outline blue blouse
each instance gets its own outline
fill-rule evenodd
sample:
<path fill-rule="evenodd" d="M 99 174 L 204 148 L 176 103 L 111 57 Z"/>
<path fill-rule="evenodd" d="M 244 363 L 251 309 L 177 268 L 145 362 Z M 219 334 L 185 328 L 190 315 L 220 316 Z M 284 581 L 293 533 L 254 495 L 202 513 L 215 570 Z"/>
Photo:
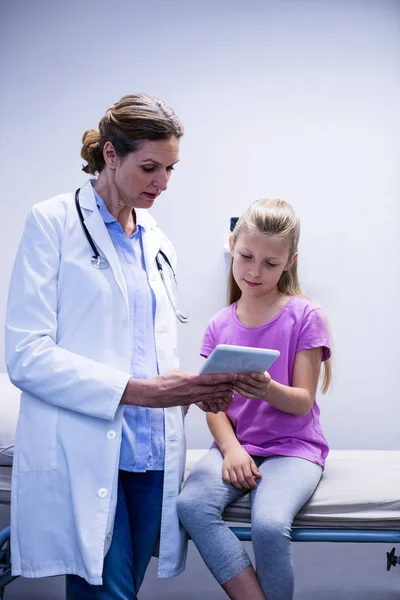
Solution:
<path fill-rule="evenodd" d="M 155 296 L 149 284 L 144 257 L 142 238 L 146 229 L 139 224 L 133 236 L 126 235 L 118 221 L 108 211 L 103 200 L 93 188 L 97 205 L 117 253 L 125 277 L 129 300 L 131 339 L 131 374 L 134 378 L 143 379 L 151 378 L 159 374 L 155 346 L 154 325 L 156 302 Z M 124 409 L 120 461 L 120 469 L 133 472 L 144 472 L 148 470 L 164 470 L 165 439 L 164 434 L 164 411 L 160 408 L 154 409 L 128 405 Z"/>

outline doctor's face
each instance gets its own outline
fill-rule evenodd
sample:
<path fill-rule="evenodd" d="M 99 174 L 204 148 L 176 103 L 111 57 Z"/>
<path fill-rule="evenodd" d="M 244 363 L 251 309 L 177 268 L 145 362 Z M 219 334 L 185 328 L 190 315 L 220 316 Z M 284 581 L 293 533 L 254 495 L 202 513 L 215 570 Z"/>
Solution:
<path fill-rule="evenodd" d="M 122 158 L 115 155 L 114 178 L 114 183 L 118 190 L 121 203 L 133 208 L 150 208 L 158 196 L 167 188 L 174 166 L 179 161 L 179 139 L 172 137 L 166 140 L 150 141 L 146 140 L 142 142 L 138 150 Z"/>

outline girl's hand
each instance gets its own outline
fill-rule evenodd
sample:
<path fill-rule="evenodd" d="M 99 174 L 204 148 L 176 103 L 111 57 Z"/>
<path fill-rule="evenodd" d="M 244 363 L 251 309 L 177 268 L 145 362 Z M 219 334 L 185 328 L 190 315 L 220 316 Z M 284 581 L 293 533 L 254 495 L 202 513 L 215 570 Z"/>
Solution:
<path fill-rule="evenodd" d="M 233 387 L 234 392 L 241 395 L 245 398 L 252 399 L 261 399 L 265 400 L 271 382 L 271 378 L 268 372 L 262 373 L 253 373 L 250 375 L 240 375 L 238 380 Z"/>
<path fill-rule="evenodd" d="M 232 485 L 240 490 L 250 490 L 256 488 L 257 484 L 254 478 L 261 478 L 262 476 L 251 456 L 238 444 L 237 446 L 225 452 L 222 471 L 223 480 L 227 483 Z"/>

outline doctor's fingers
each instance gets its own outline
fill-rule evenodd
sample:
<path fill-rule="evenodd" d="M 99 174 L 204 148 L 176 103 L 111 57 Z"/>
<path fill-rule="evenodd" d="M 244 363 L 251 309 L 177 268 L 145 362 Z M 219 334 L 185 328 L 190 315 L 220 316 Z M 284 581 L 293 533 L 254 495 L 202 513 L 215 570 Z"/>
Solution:
<path fill-rule="evenodd" d="M 213 402 L 206 402 L 202 401 L 195 404 L 203 411 L 206 412 L 210 412 L 214 414 L 218 414 L 221 410 L 220 406 L 217 403 Z"/>
<path fill-rule="evenodd" d="M 221 384 L 207 385 L 199 385 L 193 386 L 193 392 L 203 396 L 210 394 L 219 395 L 228 394 L 233 392 L 235 385 L 232 383 L 219 383 Z"/>
<path fill-rule="evenodd" d="M 233 399 L 233 393 L 231 396 L 227 397 L 221 397 L 214 400 L 216 401 L 209 401 L 208 403 L 204 403 L 211 406 L 211 412 L 213 412 L 216 414 L 219 412 L 226 412 Z"/>
<path fill-rule="evenodd" d="M 196 375 L 195 379 L 195 383 L 208 386 L 216 386 L 220 384 L 226 383 L 230 383 L 232 384 L 239 380 L 240 376 L 238 374 L 226 373 L 220 373 L 218 374 L 200 374 Z"/>
<path fill-rule="evenodd" d="M 218 413 L 222 410 L 226 410 L 229 405 L 232 401 L 233 397 L 232 393 L 226 394 L 219 394 L 221 395 L 213 394 L 203 395 L 202 397 L 196 396 L 191 394 L 185 397 L 179 396 L 173 396 L 169 397 L 168 402 L 172 406 L 181 404 L 182 405 L 188 405 L 195 404 L 204 410 L 201 405 L 207 405 L 211 403 L 219 407 Z"/>
<path fill-rule="evenodd" d="M 222 406 L 228 406 L 233 400 L 233 392 L 229 391 L 230 392 L 218 393 L 210 392 L 206 394 L 198 395 L 194 398 L 190 396 L 191 402 L 214 402 Z"/>

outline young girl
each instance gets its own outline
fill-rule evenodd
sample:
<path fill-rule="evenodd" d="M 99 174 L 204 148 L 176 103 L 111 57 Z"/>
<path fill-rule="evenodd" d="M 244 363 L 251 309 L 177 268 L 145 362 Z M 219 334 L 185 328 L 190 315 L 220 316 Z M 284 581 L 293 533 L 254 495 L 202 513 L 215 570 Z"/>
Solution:
<path fill-rule="evenodd" d="M 292 600 L 294 585 L 290 541 L 291 525 L 296 514 L 313 493 L 320 479 L 328 451 L 328 447 L 319 422 L 320 411 L 315 399 L 321 366 L 324 361 L 323 393 L 328 389 L 330 381 L 330 344 L 327 326 L 321 309 L 303 296 L 297 276 L 297 260 L 300 224 L 290 205 L 280 200 L 260 200 L 253 203 L 239 219 L 230 239 L 232 259 L 229 286 L 229 306 L 212 318 L 206 330 L 201 353 L 207 357 L 219 343 L 278 349 L 281 355 L 266 374 L 253 374 L 235 386 L 235 398 L 226 413 L 208 414 L 207 421 L 215 442 L 210 450 L 192 471 L 178 501 L 179 516 L 210 570 L 232 600 Z M 252 538 L 256 561 L 257 576 L 241 543 L 222 520 L 222 513 L 228 504 L 249 491 L 251 495 L 251 516 Z"/>

